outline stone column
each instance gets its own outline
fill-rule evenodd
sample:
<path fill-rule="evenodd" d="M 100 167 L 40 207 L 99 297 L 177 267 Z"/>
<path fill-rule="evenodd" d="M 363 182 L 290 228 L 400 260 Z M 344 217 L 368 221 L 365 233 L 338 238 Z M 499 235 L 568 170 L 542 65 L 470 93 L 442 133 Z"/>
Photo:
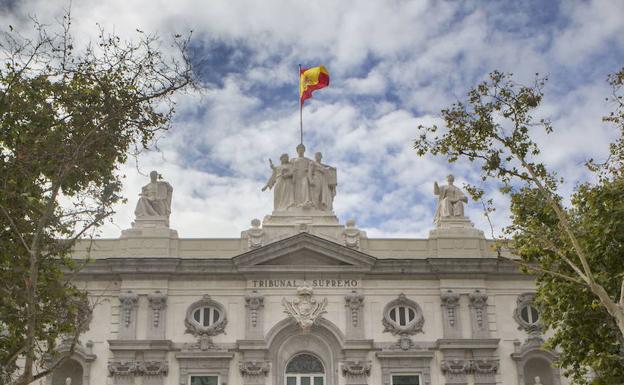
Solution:
<path fill-rule="evenodd" d="M 345 307 L 347 312 L 346 317 L 347 322 L 346 329 L 346 339 L 349 340 L 364 339 L 364 322 L 363 317 L 364 295 L 357 293 L 355 290 L 345 296 Z"/>
<path fill-rule="evenodd" d="M 481 338 L 489 338 L 488 312 L 487 303 L 488 296 L 484 293 L 477 289 L 469 295 L 472 332 L 472 338 L 476 339 Z"/>
<path fill-rule="evenodd" d="M 147 333 L 147 339 L 161 340 L 165 339 L 165 324 L 166 314 L 167 296 L 159 291 L 157 291 L 148 295 L 149 309 Z"/>
<path fill-rule="evenodd" d="M 136 338 L 137 315 L 138 299 L 138 295 L 129 290 L 128 291 L 119 295 L 120 307 L 120 318 L 118 339 L 131 340 Z"/>
<path fill-rule="evenodd" d="M 461 332 L 459 304 L 460 297 L 459 294 L 455 293 L 451 290 L 448 290 L 441 294 L 441 304 L 443 316 L 443 332 L 444 338 L 461 338 Z"/>

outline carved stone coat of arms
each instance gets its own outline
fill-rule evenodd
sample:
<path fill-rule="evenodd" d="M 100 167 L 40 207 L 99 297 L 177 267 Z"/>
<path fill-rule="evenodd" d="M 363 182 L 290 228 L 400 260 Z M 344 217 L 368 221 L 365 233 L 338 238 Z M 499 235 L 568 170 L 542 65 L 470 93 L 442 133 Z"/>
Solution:
<path fill-rule="evenodd" d="M 327 312 L 326 309 L 328 303 L 326 297 L 320 302 L 313 298 L 312 299 L 313 289 L 305 283 L 302 287 L 297 288 L 297 298 L 290 301 L 282 298 L 282 304 L 284 308 L 284 312 L 294 319 L 299 324 L 303 331 L 309 331 L 314 324 L 318 322 L 323 314 Z"/>

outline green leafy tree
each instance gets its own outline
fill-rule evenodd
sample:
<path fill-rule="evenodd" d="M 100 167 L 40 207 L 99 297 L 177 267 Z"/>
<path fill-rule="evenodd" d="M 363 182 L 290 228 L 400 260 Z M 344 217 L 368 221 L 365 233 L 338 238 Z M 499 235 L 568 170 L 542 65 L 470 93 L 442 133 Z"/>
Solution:
<path fill-rule="evenodd" d="M 447 156 L 449 162 L 466 160 L 479 164 L 483 183 L 495 183 L 511 200 L 511 225 L 505 229 L 505 241 L 498 244 L 510 248 L 520 259 L 512 259 L 521 269 L 536 276 L 537 290 L 536 304 L 542 309 L 541 322 L 553 330 L 554 335 L 546 345 L 561 352 L 559 363 L 576 383 L 613 384 L 624 382 L 624 183 L 622 167 L 624 159 L 624 106 L 622 98 L 624 69 L 608 78 L 614 93 L 607 100 L 615 104 L 614 113 L 603 119 L 616 125 L 620 131 L 620 138 L 611 145 L 608 160 L 599 164 L 590 159 L 586 166 L 595 176 L 592 181 L 579 184 L 566 205 L 561 192 L 562 180 L 538 159 L 542 149 L 533 138 L 539 129 L 551 134 L 553 127 L 547 119 L 533 118 L 543 98 L 543 89 L 546 79 L 537 78 L 532 86 L 524 86 L 514 83 L 510 74 L 493 71 L 488 79 L 469 92 L 467 101 L 456 103 L 441 112 L 446 127 L 442 130 L 436 126 L 419 126 L 420 136 L 414 141 L 418 155 L 430 154 Z M 485 200 L 483 188 L 470 184 L 467 189 L 475 200 Z M 492 200 L 483 203 L 489 216 Z M 594 376 L 587 376 L 590 368 Z"/>
<path fill-rule="evenodd" d="M 81 267 L 70 259 L 69 252 L 77 239 L 90 236 L 113 213 L 112 206 L 122 200 L 119 167 L 128 157 L 150 146 L 159 133 L 168 128 L 174 111 L 173 93 L 195 84 L 187 54 L 188 37 L 174 36 L 166 54 L 159 37 L 138 31 L 134 41 L 123 41 L 117 36 L 100 32 L 98 40 L 80 49 L 76 48 L 70 32 L 71 20 L 68 13 L 55 33 L 35 22 L 34 37 L 26 37 L 11 28 L 0 35 L 0 196 L 0 383 L 15 385 L 28 384 L 48 374 L 73 352 L 80 334 L 88 325 L 93 304 L 89 302 L 86 294 L 71 282 L 72 273 Z M 71 347 L 62 354 L 58 348 L 62 341 Z"/>

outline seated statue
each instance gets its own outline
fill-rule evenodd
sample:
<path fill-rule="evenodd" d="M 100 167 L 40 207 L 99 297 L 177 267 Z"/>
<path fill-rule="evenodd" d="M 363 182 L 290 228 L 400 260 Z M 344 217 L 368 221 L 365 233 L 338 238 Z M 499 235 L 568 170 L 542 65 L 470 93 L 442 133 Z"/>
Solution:
<path fill-rule="evenodd" d="M 159 216 L 168 218 L 171 212 L 172 193 L 173 189 L 171 185 L 164 181 L 159 181 L 158 178 L 160 177 L 157 171 L 152 171 L 150 175 L 151 182 L 142 187 L 142 191 L 139 195 L 140 197 L 135 210 L 135 214 L 137 218 L 141 218 Z"/>
<path fill-rule="evenodd" d="M 466 195 L 457 187 L 453 184 L 454 180 L 454 175 L 448 175 L 447 180 L 448 184 L 445 186 L 438 186 L 437 182 L 434 182 L 434 194 L 438 196 L 438 202 L 433 222 L 438 223 L 440 219 L 455 217 L 464 218 L 464 203 L 468 202 Z"/>

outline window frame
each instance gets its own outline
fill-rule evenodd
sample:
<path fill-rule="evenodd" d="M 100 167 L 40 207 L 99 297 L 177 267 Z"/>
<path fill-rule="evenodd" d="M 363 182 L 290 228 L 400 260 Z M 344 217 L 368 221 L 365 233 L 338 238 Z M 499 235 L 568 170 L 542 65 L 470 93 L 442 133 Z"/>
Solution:
<path fill-rule="evenodd" d="M 391 373 L 390 376 L 390 381 L 391 385 L 395 385 L 394 382 L 394 377 L 397 376 L 416 376 L 418 379 L 418 385 L 423 385 L 422 378 L 422 373 L 417 373 L 408 372 L 404 373 Z"/>
<path fill-rule="evenodd" d="M 211 373 L 199 373 L 195 374 L 189 374 L 188 376 L 188 380 L 187 385 L 191 385 L 193 377 L 216 377 L 217 379 L 217 385 L 220 385 L 220 376 L 219 374 Z"/>
<path fill-rule="evenodd" d="M 204 295 L 201 299 L 191 304 L 187 309 L 184 323 L 186 327 L 186 333 L 189 333 L 197 337 L 204 336 L 215 336 L 219 334 L 225 333 L 225 328 L 228 322 L 227 318 L 227 314 L 223 305 L 212 299 L 209 295 Z M 200 318 L 200 322 L 196 321 L 194 317 L 196 311 L 203 308 L 211 308 L 219 313 L 219 320 L 205 327 L 201 322 L 203 322 L 203 310 L 201 313 Z"/>
<path fill-rule="evenodd" d="M 390 332 L 394 335 L 406 336 L 423 332 L 424 318 L 423 312 L 419 304 L 414 301 L 407 298 L 402 292 L 398 297 L 387 304 L 384 309 L 382 322 L 385 328 L 383 332 Z M 402 307 L 413 310 L 414 312 L 414 317 L 411 321 L 406 323 L 406 325 L 400 325 L 400 318 L 398 322 L 391 319 L 390 312 L 393 310 Z M 409 314 L 407 310 L 405 316 Z"/>

